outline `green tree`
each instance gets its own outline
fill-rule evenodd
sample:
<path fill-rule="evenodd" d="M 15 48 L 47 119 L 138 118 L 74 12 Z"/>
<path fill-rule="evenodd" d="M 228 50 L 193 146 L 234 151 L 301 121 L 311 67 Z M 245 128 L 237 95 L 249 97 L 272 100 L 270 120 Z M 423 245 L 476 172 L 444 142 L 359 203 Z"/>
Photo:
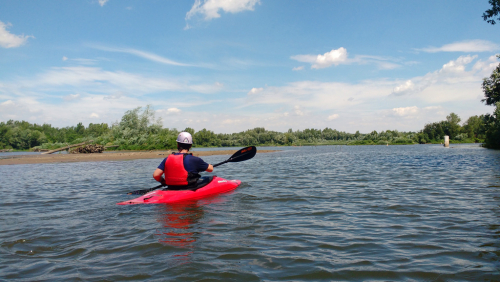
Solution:
<path fill-rule="evenodd" d="M 453 125 L 458 125 L 461 120 L 459 116 L 454 113 L 450 113 L 446 118 L 447 122 Z"/>
<path fill-rule="evenodd" d="M 75 131 L 78 135 L 83 136 L 85 132 L 85 127 L 81 122 L 79 123 L 78 123 L 75 129 Z"/>
<path fill-rule="evenodd" d="M 200 131 L 196 132 L 193 136 L 195 145 L 199 147 L 203 147 L 220 146 L 221 144 L 220 140 L 218 139 L 216 134 L 209 130 L 203 129 Z"/>
<path fill-rule="evenodd" d="M 18 149 L 28 149 L 40 145 L 46 141 L 44 134 L 36 130 L 26 129 L 21 128 L 23 127 L 15 127 L 12 131 L 9 142 L 13 148 Z"/>
<path fill-rule="evenodd" d="M 101 136 L 105 134 L 109 131 L 109 128 L 107 123 L 96 124 L 90 123 L 88 127 L 85 131 L 86 136 L 97 137 Z"/>
<path fill-rule="evenodd" d="M 11 128 L 11 127 L 6 124 L 7 123 L 1 122 L 0 125 L 0 148 L 2 148 L 11 147 L 9 141 L 11 133 L 10 134 Z"/>
<path fill-rule="evenodd" d="M 495 103 L 500 101 L 500 63 L 493 71 L 490 77 L 489 78 L 485 78 L 484 77 L 482 86 L 485 97 L 486 98 L 481 100 L 487 104 L 485 105 L 494 105 Z M 500 55 L 497 55 L 497 58 L 500 58 Z"/>
<path fill-rule="evenodd" d="M 195 130 L 192 128 L 188 127 L 184 129 L 183 132 L 187 132 L 191 134 L 192 135 L 196 134 L 195 133 Z"/>
<path fill-rule="evenodd" d="M 500 0 L 489 0 L 489 4 L 492 6 L 491 9 L 486 10 L 483 14 L 483 19 L 489 23 L 493 25 L 497 24 L 496 23 L 495 18 L 496 17 L 498 16 L 497 20 L 500 20 L 500 15 L 499 17 L 500 11 Z"/>
<path fill-rule="evenodd" d="M 445 128 L 445 132 L 448 136 L 449 134 L 450 139 L 455 139 L 455 138 L 460 132 L 461 128 L 460 124 L 459 124 L 461 120 L 459 116 L 454 113 L 449 113 L 451 114 L 446 117 Z"/>
<path fill-rule="evenodd" d="M 492 115 L 488 114 L 484 116 L 485 129 L 485 133 L 486 137 L 484 142 L 486 147 L 494 149 L 500 149 L 500 102 L 497 102 L 495 110 Z"/>
<path fill-rule="evenodd" d="M 462 125 L 463 132 L 467 134 L 469 138 L 474 139 L 478 139 L 476 138 L 483 139 L 484 137 L 483 127 L 484 123 L 483 120 L 483 116 L 479 116 L 475 115 L 477 116 L 472 116 Z"/>
<path fill-rule="evenodd" d="M 500 149 L 500 82 L 500 63 L 493 71 L 490 77 L 483 80 L 483 91 L 485 95 L 485 99 L 481 100 L 488 105 L 494 105 L 495 109 L 493 115 L 487 114 L 484 116 L 485 140 L 485 147 L 491 148 Z M 500 58 L 500 56 L 496 57 Z"/>

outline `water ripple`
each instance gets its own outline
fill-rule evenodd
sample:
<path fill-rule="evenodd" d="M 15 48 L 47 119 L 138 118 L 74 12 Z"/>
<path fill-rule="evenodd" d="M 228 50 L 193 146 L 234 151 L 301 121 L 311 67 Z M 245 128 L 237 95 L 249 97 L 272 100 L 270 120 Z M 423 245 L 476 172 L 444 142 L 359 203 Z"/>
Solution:
<path fill-rule="evenodd" d="M 230 179 L 240 179 L 243 183 L 236 191 L 208 199 L 176 205 L 152 205 L 116 206 L 115 203 L 130 198 L 125 192 L 157 185 L 149 176 L 161 160 L 142 160 L 115 162 L 22 165 L 0 167 L 2 200 L 0 207 L 0 252 L 2 259 L 0 266 L 0 281 L 214 281 L 500 281 L 500 275 L 500 173 L 500 152 L 467 145 L 447 149 L 433 145 L 413 146 L 360 146 L 288 147 L 277 153 L 257 155 L 253 160 L 217 167 L 217 175 Z M 215 164 L 228 156 L 208 156 L 205 160 Z"/>

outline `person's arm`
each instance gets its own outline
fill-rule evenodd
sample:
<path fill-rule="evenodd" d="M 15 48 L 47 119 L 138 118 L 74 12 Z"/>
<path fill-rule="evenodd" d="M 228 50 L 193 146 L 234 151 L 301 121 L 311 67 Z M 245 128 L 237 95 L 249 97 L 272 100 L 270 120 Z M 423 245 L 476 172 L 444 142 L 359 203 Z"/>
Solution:
<path fill-rule="evenodd" d="M 157 181 L 164 185 L 165 185 L 165 181 L 162 175 L 163 175 L 163 170 L 159 169 L 158 167 L 154 172 L 153 174 L 153 178 Z"/>
<path fill-rule="evenodd" d="M 199 157 L 191 156 L 190 159 L 192 165 L 198 173 L 201 172 L 205 171 L 208 172 L 212 172 L 214 168 L 212 165 L 207 163 L 200 158 Z"/>
<path fill-rule="evenodd" d="M 212 172 L 214 168 L 213 165 L 209 164 L 207 169 L 205 170 L 208 172 Z"/>

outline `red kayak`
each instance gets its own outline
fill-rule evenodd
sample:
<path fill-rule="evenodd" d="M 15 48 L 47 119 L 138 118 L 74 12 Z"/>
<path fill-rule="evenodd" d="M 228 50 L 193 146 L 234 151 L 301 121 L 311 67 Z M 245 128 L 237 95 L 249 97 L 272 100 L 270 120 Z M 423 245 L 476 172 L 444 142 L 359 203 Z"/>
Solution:
<path fill-rule="evenodd" d="M 188 190 L 155 190 L 135 199 L 117 203 L 119 205 L 148 204 L 152 204 L 173 203 L 191 200 L 197 200 L 211 196 L 231 191 L 237 188 L 241 184 L 241 180 L 228 180 L 215 176 L 214 176 L 212 181 L 205 186 L 194 191 Z"/>

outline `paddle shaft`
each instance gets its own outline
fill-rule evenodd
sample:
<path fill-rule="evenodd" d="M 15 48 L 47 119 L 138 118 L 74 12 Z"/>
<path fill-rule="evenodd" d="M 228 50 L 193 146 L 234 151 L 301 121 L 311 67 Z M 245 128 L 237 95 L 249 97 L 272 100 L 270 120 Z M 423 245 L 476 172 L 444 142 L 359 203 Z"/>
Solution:
<path fill-rule="evenodd" d="M 164 186 L 165 185 L 161 184 L 157 186 L 152 188 L 139 190 L 134 191 L 127 193 L 128 195 L 139 194 L 143 195 L 151 191 L 155 190 Z"/>
<path fill-rule="evenodd" d="M 212 166 L 215 167 L 216 167 L 220 165 L 224 164 L 228 162 L 228 160 L 221 162 L 214 165 Z"/>

